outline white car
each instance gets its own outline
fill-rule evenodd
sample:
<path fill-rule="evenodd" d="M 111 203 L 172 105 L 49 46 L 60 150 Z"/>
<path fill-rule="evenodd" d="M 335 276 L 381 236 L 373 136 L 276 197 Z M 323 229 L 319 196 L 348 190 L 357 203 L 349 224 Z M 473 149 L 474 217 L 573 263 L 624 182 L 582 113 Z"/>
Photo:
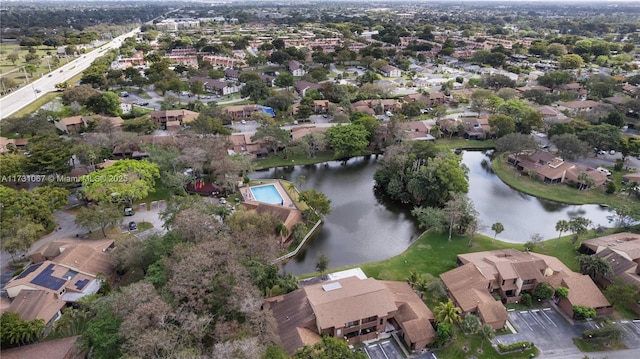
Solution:
<path fill-rule="evenodd" d="M 602 173 L 603 173 L 608 176 L 611 176 L 611 172 L 607 169 L 602 167 L 598 167 L 596 170 Z"/>

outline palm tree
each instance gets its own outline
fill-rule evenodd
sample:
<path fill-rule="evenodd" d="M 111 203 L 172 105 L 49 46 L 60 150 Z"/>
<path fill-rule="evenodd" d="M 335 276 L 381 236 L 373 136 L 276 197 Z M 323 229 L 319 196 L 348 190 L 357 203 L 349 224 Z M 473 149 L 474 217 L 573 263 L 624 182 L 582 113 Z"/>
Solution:
<path fill-rule="evenodd" d="M 483 344 L 485 340 L 490 340 L 494 338 L 495 336 L 495 331 L 490 325 L 486 324 L 485 324 L 480 328 L 480 333 L 483 339 L 481 343 L 481 351 L 483 348 Z"/>
<path fill-rule="evenodd" d="M 289 233 L 289 231 L 285 224 L 281 221 L 276 225 L 275 234 L 285 238 L 288 237 Z"/>
<path fill-rule="evenodd" d="M 494 241 L 498 234 L 499 234 L 504 231 L 504 225 L 498 221 L 491 226 L 491 230 L 494 231 Z"/>
<path fill-rule="evenodd" d="M 612 272 L 612 268 L 608 261 L 604 258 L 596 256 L 581 255 L 576 258 L 580 266 L 580 271 L 584 274 L 588 274 L 595 282 L 598 275 L 603 276 L 607 274 Z"/>
<path fill-rule="evenodd" d="M 458 307 L 456 307 L 452 301 L 448 300 L 447 302 L 440 302 L 434 309 L 435 321 L 438 323 L 443 323 L 441 322 L 452 324 L 461 322 L 461 318 L 460 315 L 463 311 Z"/>
<path fill-rule="evenodd" d="M 578 175 L 577 179 L 579 182 L 579 190 L 582 190 L 589 187 L 588 186 L 587 183 L 589 178 L 588 174 L 586 172 L 582 172 Z"/>
<path fill-rule="evenodd" d="M 555 230 L 559 232 L 559 237 L 557 238 L 560 238 L 563 232 L 566 232 L 570 230 L 570 225 L 569 221 L 565 220 L 560 220 L 556 223 L 555 228 Z"/>
<path fill-rule="evenodd" d="M 302 190 L 304 186 L 306 183 L 306 177 L 304 175 L 300 175 L 296 178 L 296 182 L 300 188 Z"/>
<path fill-rule="evenodd" d="M 416 272 L 410 271 L 408 276 L 407 279 L 407 283 L 413 288 L 417 282 L 419 277 L 418 278 L 418 274 Z"/>

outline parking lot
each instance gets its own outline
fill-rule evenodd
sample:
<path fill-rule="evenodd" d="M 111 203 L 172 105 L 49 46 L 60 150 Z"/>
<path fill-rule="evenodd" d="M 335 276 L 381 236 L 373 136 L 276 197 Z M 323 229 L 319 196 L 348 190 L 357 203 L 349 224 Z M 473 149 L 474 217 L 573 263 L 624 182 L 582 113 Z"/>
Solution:
<path fill-rule="evenodd" d="M 595 322 L 588 322 L 573 324 L 568 322 L 558 313 L 554 309 L 548 308 L 523 311 L 509 311 L 509 320 L 517 331 L 519 333 L 499 336 L 493 341 L 508 344 L 523 341 L 533 342 L 540 350 L 546 354 L 550 354 L 577 350 L 572 339 L 581 336 L 583 331 L 596 328 Z"/>
<path fill-rule="evenodd" d="M 626 345 L 630 348 L 640 348 L 640 320 L 622 320 L 617 322 L 624 331 L 625 331 L 626 335 L 624 341 Z"/>
<path fill-rule="evenodd" d="M 365 353 L 372 359 L 400 359 L 404 358 L 400 350 L 393 341 L 387 340 L 379 343 L 367 345 L 364 349 Z"/>

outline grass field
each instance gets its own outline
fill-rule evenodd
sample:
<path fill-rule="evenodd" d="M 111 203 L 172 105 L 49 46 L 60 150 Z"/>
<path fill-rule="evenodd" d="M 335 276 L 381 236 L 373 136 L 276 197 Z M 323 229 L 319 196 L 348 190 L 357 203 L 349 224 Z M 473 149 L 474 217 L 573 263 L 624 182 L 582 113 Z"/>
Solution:
<path fill-rule="evenodd" d="M 25 74 L 22 68 L 26 64 L 25 57 L 29 52 L 28 48 L 15 43 L 0 43 L 0 74 L 14 80 L 18 85 L 25 82 Z M 36 49 L 36 54 L 40 56 L 41 60 L 34 73 L 30 77 L 38 78 L 50 72 L 50 68 L 53 70 L 73 60 L 73 58 L 60 58 L 56 67 L 55 60 L 49 59 L 50 55 L 55 55 L 57 51 L 55 47 L 39 46 L 34 49 Z M 7 56 L 13 53 L 17 54 L 18 58 L 14 64 Z"/>

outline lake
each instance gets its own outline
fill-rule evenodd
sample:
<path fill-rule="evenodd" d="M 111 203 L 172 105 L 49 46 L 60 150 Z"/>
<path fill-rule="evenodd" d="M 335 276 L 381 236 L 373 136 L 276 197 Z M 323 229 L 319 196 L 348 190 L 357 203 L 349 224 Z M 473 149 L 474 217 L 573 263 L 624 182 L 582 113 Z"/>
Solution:
<path fill-rule="evenodd" d="M 410 212 L 411 208 L 388 200 L 382 195 L 375 193 L 373 176 L 377 167 L 377 156 L 368 156 L 350 159 L 345 166 L 341 160 L 312 165 L 279 167 L 253 173 L 250 177 L 254 179 L 267 178 L 280 178 L 293 181 L 301 175 L 306 177 L 306 181 L 302 189 L 315 189 L 324 193 L 332 202 L 332 213 L 327 216 L 320 230 L 297 256 L 286 263 L 284 270 L 298 275 L 315 271 L 315 259 L 319 253 L 324 253 L 329 259 L 329 267 L 333 268 L 386 259 L 402 252 L 422 233 Z M 463 161 L 469 168 L 469 195 L 479 213 L 481 222 L 487 226 L 481 233 L 492 236 L 491 224 L 501 222 L 506 229 L 497 238 L 509 242 L 526 243 L 534 233 L 539 233 L 546 239 L 556 237 L 555 225 L 558 220 L 577 215 L 583 216 L 600 225 L 608 225 L 607 215 L 611 214 L 597 205 L 566 205 L 538 199 L 515 190 L 506 185 L 481 162 L 490 158 L 484 152 L 463 151 Z"/>

